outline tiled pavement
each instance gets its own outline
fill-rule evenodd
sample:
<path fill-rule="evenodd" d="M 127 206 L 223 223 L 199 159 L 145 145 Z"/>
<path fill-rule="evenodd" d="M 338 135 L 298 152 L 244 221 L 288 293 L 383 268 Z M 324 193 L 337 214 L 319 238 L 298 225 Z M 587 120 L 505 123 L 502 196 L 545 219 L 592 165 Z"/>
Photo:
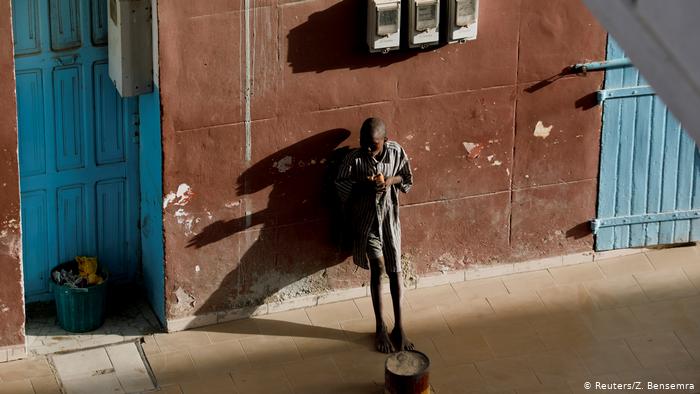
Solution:
<path fill-rule="evenodd" d="M 585 393 L 584 382 L 617 383 L 694 383 L 696 390 L 663 390 L 659 392 L 700 392 L 700 250 L 696 246 L 659 250 L 585 263 L 414 290 L 405 293 L 405 323 L 408 335 L 431 360 L 430 381 L 436 393 Z M 384 355 L 372 350 L 373 317 L 369 298 L 358 299 L 231 322 L 176 333 L 145 336 L 143 347 L 163 393 L 382 393 Z M 45 358 L 0 364 L 0 393 L 52 393 L 58 388 Z M 616 393 L 638 391 L 605 390 Z"/>
<path fill-rule="evenodd" d="M 109 304 L 112 308 L 108 311 L 105 324 L 96 330 L 81 335 L 70 333 L 60 328 L 57 322 L 55 310 L 53 304 L 38 303 L 29 305 L 27 309 L 26 339 L 29 354 L 34 356 L 64 351 L 76 350 L 128 341 L 160 331 L 160 326 L 156 317 L 146 302 L 139 296 L 140 292 L 132 288 L 126 287 L 117 289 L 110 294 L 111 298 Z"/>

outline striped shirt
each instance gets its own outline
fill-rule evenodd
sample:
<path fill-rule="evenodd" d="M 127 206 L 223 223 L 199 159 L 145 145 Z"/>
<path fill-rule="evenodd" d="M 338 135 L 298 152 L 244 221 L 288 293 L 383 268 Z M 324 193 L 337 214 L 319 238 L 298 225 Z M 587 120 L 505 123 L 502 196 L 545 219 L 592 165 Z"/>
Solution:
<path fill-rule="evenodd" d="M 385 266 L 386 272 L 401 272 L 401 232 L 399 214 L 399 203 L 398 190 L 406 194 L 412 186 L 412 174 L 408 157 L 402 147 L 396 141 L 385 141 L 383 152 L 376 159 L 369 153 L 360 149 L 356 149 L 347 154 L 339 169 L 335 184 L 341 202 L 348 210 L 351 229 L 350 233 L 353 237 L 353 260 L 356 265 L 365 269 L 369 269 L 369 260 L 366 252 L 368 237 L 371 227 L 376 219 L 379 225 L 380 237 L 382 241 Z M 368 177 L 381 172 L 385 179 L 394 176 L 401 176 L 402 181 L 390 186 L 379 195 L 373 191 L 361 190 L 357 184 Z"/>

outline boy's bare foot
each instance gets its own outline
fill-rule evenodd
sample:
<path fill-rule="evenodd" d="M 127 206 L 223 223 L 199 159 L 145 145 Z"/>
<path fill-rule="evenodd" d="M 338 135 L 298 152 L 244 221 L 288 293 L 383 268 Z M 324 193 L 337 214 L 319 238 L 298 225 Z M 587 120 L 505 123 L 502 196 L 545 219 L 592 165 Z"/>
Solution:
<path fill-rule="evenodd" d="M 377 328 L 375 339 L 375 346 L 377 350 L 383 353 L 391 353 L 395 351 L 394 347 L 387 331 L 387 327 L 383 325 Z"/>
<path fill-rule="evenodd" d="M 414 344 L 410 341 L 408 339 L 402 329 L 395 327 L 391 333 L 391 337 L 394 347 L 396 351 L 409 350 L 414 350 L 415 348 Z"/>

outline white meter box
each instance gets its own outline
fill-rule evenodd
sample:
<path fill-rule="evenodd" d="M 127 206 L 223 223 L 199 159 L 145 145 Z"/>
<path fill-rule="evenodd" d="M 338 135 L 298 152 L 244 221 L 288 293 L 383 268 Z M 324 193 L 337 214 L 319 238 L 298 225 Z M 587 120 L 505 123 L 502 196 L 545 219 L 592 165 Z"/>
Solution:
<path fill-rule="evenodd" d="M 129 97 L 152 92 L 153 84 L 151 7 L 150 0 L 109 0 L 108 15 L 108 36 L 109 74 L 117 89 L 122 97 Z"/>
<path fill-rule="evenodd" d="M 448 4 L 443 22 L 445 26 L 446 40 L 450 42 L 472 40 L 476 39 L 477 35 L 478 18 L 479 0 L 447 0 Z"/>
<path fill-rule="evenodd" d="M 367 21 L 367 41 L 370 52 L 389 52 L 387 51 L 398 49 L 400 45 L 401 13 L 401 4 L 400 0 L 368 0 Z"/>
<path fill-rule="evenodd" d="M 408 18 L 407 39 L 409 47 L 426 47 L 430 45 L 435 45 L 439 43 L 440 5 L 440 0 L 408 0 Z"/>

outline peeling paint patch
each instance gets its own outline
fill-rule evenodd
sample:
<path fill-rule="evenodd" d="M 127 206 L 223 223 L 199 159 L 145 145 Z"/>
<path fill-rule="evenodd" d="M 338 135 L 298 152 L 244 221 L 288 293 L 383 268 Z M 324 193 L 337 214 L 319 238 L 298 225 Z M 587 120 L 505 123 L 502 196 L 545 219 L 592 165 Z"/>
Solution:
<path fill-rule="evenodd" d="M 200 272 L 201 269 L 199 265 L 196 265 L 195 268 L 195 272 Z"/>
<path fill-rule="evenodd" d="M 192 230 L 193 226 L 200 221 L 199 218 L 191 217 L 189 213 L 182 208 L 180 208 L 173 214 L 177 218 L 178 224 L 184 227 L 184 232 L 186 236 L 194 235 L 194 232 Z"/>
<path fill-rule="evenodd" d="M 497 160 L 495 160 L 492 164 L 492 166 L 499 166 L 503 163 L 501 161 Z"/>
<path fill-rule="evenodd" d="M 171 313 L 174 315 L 182 315 L 191 312 L 194 308 L 196 304 L 195 298 L 181 287 L 177 287 L 179 288 L 175 291 L 176 303 L 171 306 Z"/>
<path fill-rule="evenodd" d="M 542 121 L 538 121 L 535 127 L 533 134 L 535 137 L 546 138 L 548 137 L 553 127 L 553 125 L 551 125 L 547 127 L 545 127 Z"/>
<path fill-rule="evenodd" d="M 488 157 L 487 155 L 487 159 L 490 163 L 493 159 L 494 157 L 494 155 L 489 155 Z"/>
<path fill-rule="evenodd" d="M 163 209 L 167 208 L 170 203 L 174 203 L 174 205 L 185 206 L 190 200 L 194 194 L 191 189 L 189 185 L 184 183 L 179 185 L 177 192 L 171 192 L 166 195 L 163 201 Z"/>
<path fill-rule="evenodd" d="M 483 145 L 479 143 L 467 142 L 461 142 L 468 154 L 468 158 L 473 159 L 477 158 L 480 154 L 483 149 Z"/>
<path fill-rule="evenodd" d="M 430 146 L 429 145 L 425 145 L 425 147 L 424 147 L 426 151 L 430 151 Z"/>
<path fill-rule="evenodd" d="M 407 140 L 411 140 L 415 137 L 412 135 L 407 135 L 406 138 Z"/>
<path fill-rule="evenodd" d="M 291 168 L 292 162 L 292 157 L 290 156 L 286 156 L 279 160 L 280 161 L 273 162 L 273 167 L 275 168 L 281 173 L 285 172 Z"/>
<path fill-rule="evenodd" d="M 240 200 L 236 200 L 238 201 L 233 201 L 225 203 L 224 206 L 225 207 L 230 209 L 236 207 L 240 206 L 241 202 Z"/>

